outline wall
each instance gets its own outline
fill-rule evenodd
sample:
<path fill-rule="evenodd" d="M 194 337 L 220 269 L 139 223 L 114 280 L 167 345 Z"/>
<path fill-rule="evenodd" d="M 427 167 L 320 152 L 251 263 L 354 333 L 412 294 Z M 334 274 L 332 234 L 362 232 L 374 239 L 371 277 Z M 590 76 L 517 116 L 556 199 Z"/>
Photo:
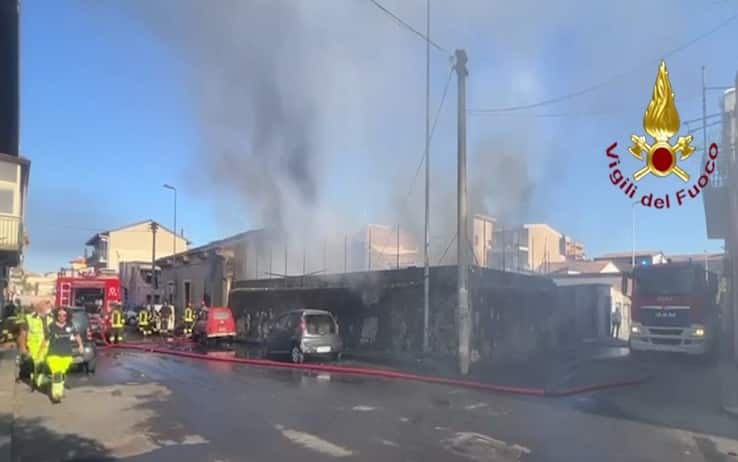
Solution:
<path fill-rule="evenodd" d="M 150 221 L 109 233 L 108 240 L 107 268 L 117 270 L 120 262 L 131 261 L 152 261 L 152 233 L 150 227 Z M 161 227 L 156 232 L 156 259 L 171 255 L 173 250 L 173 233 Z M 177 236 L 177 253 L 187 250 L 187 240 Z"/>
<path fill-rule="evenodd" d="M 231 294 L 230 306 L 234 309 L 242 336 L 257 340 L 266 332 L 269 321 L 290 308 L 313 307 L 330 310 L 339 320 L 341 333 L 348 349 L 366 348 L 394 352 L 418 352 L 422 343 L 422 268 L 413 273 L 406 269 L 408 277 L 401 277 L 402 271 L 386 271 L 362 274 L 361 279 L 338 275 L 330 279 L 251 281 L 237 282 Z M 528 356 L 595 335 L 596 321 L 587 322 L 588 308 L 594 313 L 605 305 L 606 295 L 585 297 L 579 294 L 593 291 L 568 289 L 570 293 L 579 297 L 578 303 L 557 303 L 559 290 L 546 278 L 476 269 L 472 272 L 470 297 L 473 315 L 472 347 L 477 361 L 492 362 Z M 432 354 L 453 359 L 456 355 L 456 322 L 455 317 L 456 297 L 454 267 L 433 267 L 431 271 L 430 318 L 430 343 Z M 569 318 L 582 319 L 576 332 L 565 325 Z M 604 336 L 608 328 L 603 326 L 601 330 Z"/>
<path fill-rule="evenodd" d="M 174 301 L 174 307 L 184 307 L 185 301 L 185 282 L 190 282 L 190 301 L 195 308 L 207 295 L 210 299 L 210 306 L 224 306 L 227 302 L 227 290 L 226 259 L 212 250 L 201 257 L 197 256 L 191 256 L 185 261 L 178 260 L 174 266 L 163 265 L 160 284 L 166 291 L 168 297 L 171 292 L 170 288 L 175 286 Z"/>
<path fill-rule="evenodd" d="M 539 224 L 525 225 L 528 230 L 528 249 L 529 267 L 534 271 L 541 270 L 543 265 L 547 262 L 554 263 L 562 262 L 566 260 L 564 256 L 561 252 L 560 244 L 562 235 L 558 232 L 546 225 Z"/>

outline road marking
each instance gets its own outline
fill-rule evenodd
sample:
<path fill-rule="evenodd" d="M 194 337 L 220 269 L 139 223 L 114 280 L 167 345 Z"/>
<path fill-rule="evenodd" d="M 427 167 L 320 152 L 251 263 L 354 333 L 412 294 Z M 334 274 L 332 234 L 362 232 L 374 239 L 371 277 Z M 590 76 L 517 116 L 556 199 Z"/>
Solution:
<path fill-rule="evenodd" d="M 377 441 L 386 446 L 395 447 L 399 447 L 399 444 L 395 442 L 388 440 L 380 438 L 377 438 Z"/>
<path fill-rule="evenodd" d="M 281 425 L 275 425 L 274 427 L 285 437 L 292 442 L 311 450 L 335 457 L 345 457 L 350 456 L 354 453 L 346 448 L 337 445 L 322 439 L 314 435 L 307 433 L 285 428 Z"/>
<path fill-rule="evenodd" d="M 372 411 L 376 409 L 375 407 L 362 405 L 357 405 L 352 408 L 352 410 L 357 411 Z"/>
<path fill-rule="evenodd" d="M 455 454 L 477 462 L 512 462 L 519 461 L 522 455 L 527 455 L 531 453 L 530 449 L 516 444 L 511 445 L 503 441 L 484 435 L 478 433 L 464 432 L 458 432 L 453 436 L 440 442 L 445 449 Z"/>
<path fill-rule="evenodd" d="M 471 410 L 479 408 L 488 406 L 488 404 L 487 403 L 479 402 L 480 403 L 476 403 L 469 405 L 465 406 L 466 411 L 467 410 Z"/>

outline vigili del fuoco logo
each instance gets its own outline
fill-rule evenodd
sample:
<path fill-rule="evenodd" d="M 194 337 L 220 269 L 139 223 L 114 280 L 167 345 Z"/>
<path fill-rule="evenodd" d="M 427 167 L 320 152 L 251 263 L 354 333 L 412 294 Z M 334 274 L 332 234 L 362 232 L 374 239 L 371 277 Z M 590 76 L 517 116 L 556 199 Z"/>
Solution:
<path fill-rule="evenodd" d="M 677 162 L 687 160 L 695 151 L 692 135 L 677 137 L 675 144 L 671 144 L 671 140 L 678 133 L 680 126 L 680 119 L 675 103 L 675 99 L 665 62 L 661 61 L 651 100 L 646 109 L 643 120 L 643 128 L 653 141 L 648 140 L 646 136 L 631 135 L 632 144 L 628 150 L 633 157 L 645 164 L 632 174 L 632 178 L 625 175 L 621 169 L 621 160 L 619 155 L 615 153 L 616 141 L 606 149 L 606 155 L 609 159 L 609 178 L 611 183 L 625 194 L 628 198 L 635 199 L 639 186 L 643 184 L 647 177 L 665 178 L 675 174 L 685 185 L 673 193 L 667 193 L 662 196 L 656 196 L 652 193 L 641 192 L 638 201 L 642 206 L 662 209 L 682 205 L 688 200 L 696 198 L 709 182 L 709 177 L 715 170 L 715 163 L 718 153 L 718 145 L 711 142 L 703 169 L 695 181 Z"/>

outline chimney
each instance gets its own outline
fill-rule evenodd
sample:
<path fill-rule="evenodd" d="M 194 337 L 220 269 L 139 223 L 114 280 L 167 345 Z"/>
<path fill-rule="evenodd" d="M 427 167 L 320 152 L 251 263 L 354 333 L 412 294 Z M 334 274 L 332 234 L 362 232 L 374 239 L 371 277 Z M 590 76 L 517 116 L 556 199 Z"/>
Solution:
<path fill-rule="evenodd" d="M 0 153 L 18 157 L 19 137 L 19 10 L 20 6 L 18 0 L 0 0 Z"/>

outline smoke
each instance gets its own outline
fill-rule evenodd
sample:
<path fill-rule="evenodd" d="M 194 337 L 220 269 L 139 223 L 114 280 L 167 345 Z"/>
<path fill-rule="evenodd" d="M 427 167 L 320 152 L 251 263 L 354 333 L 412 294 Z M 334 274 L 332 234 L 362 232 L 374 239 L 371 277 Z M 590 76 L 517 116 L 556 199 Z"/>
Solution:
<path fill-rule="evenodd" d="M 294 0 L 219 0 L 216 6 L 197 0 L 128 0 L 115 6 L 156 38 L 178 60 L 180 77 L 203 145 L 189 168 L 220 209 L 232 217 L 246 216 L 250 227 L 263 226 L 286 235 L 291 249 L 304 247 L 305 239 L 358 228 L 362 222 L 383 222 L 411 230 L 423 242 L 423 171 L 408 195 L 423 141 L 424 44 L 367 2 L 318 2 Z M 586 5 L 570 0 L 549 3 L 470 0 L 460 3 L 433 2 L 434 38 L 448 48 L 465 47 L 470 57 L 469 106 L 500 106 L 532 101 L 591 84 L 651 57 L 685 39 L 680 28 L 668 28 L 650 36 L 645 47 L 642 36 L 629 31 L 652 29 L 651 18 L 657 16 L 663 24 L 679 24 L 687 15 L 664 0 L 647 5 L 631 2 Z M 542 149 L 525 141 L 533 134 L 550 146 L 557 145 L 556 135 L 548 136 L 537 121 L 526 120 L 526 126 L 489 118 L 478 123 L 470 119 L 469 159 L 470 211 L 487 213 L 505 221 L 541 220 L 540 211 L 556 197 L 556 188 L 539 169 L 556 165 Z M 455 143 L 449 142 L 455 135 L 453 82 L 432 148 L 431 239 L 435 261 L 455 234 Z M 615 81 L 612 90 L 556 107 L 555 111 L 599 109 L 619 104 L 624 87 L 633 82 L 633 75 Z M 383 4 L 422 30 L 424 11 L 422 3 L 387 0 Z M 439 100 L 439 80 L 445 80 L 449 62 L 434 51 L 432 70 L 432 112 Z M 622 34 L 601 32 L 618 30 L 612 25 L 623 24 Z M 368 186 L 357 192 L 356 184 Z M 640 14 L 631 14 L 636 4 Z"/>

